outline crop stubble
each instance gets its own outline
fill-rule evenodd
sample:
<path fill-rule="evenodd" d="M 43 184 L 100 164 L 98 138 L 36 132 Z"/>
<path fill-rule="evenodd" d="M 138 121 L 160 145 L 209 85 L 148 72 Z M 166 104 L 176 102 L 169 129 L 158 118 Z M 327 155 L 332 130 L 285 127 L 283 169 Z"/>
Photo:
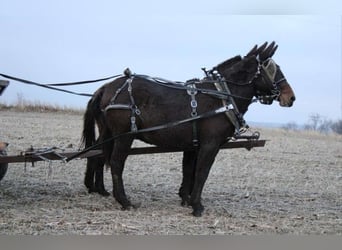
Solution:
<path fill-rule="evenodd" d="M 124 176 L 127 193 L 134 202 L 141 202 L 141 207 L 128 211 L 120 211 L 120 205 L 111 197 L 105 198 L 95 194 L 88 194 L 83 184 L 85 160 L 75 160 L 66 164 L 56 161 L 51 164 L 43 162 L 36 163 L 35 166 L 14 163 L 10 165 L 7 174 L 0 183 L 0 234 L 200 234 L 263 234 L 268 233 L 289 234 L 342 234 L 342 137 L 335 135 L 323 135 L 312 132 L 289 132 L 279 129 L 259 129 L 262 139 L 269 139 L 264 148 L 223 150 L 218 154 L 203 192 L 203 203 L 206 208 L 205 212 L 201 218 L 193 218 L 190 208 L 180 206 L 180 199 L 177 194 L 181 181 L 181 153 L 176 153 L 130 156 L 127 161 Z M 38 148 L 54 146 L 76 150 L 79 146 L 82 127 L 82 114 L 0 111 L 1 119 L 0 140 L 9 142 L 8 154 L 17 154 L 33 145 Z M 108 191 L 112 189 L 110 171 L 105 171 L 105 184 Z"/>

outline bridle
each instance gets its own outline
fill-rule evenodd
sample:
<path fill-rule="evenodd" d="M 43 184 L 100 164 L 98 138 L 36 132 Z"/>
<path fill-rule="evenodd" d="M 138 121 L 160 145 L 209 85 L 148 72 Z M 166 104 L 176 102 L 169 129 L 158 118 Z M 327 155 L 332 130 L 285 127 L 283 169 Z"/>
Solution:
<path fill-rule="evenodd" d="M 272 104 L 273 100 L 278 100 L 280 95 L 280 84 L 287 79 L 284 77 L 280 77 L 282 78 L 276 80 L 276 75 L 279 67 L 272 58 L 269 58 L 263 61 L 262 61 L 257 57 L 258 66 L 256 71 L 252 78 L 247 82 L 243 83 L 239 83 L 226 79 L 220 75 L 216 66 L 211 70 L 206 71 L 204 67 L 203 69 L 207 77 L 212 78 L 221 82 L 225 82 L 226 84 L 230 84 L 238 86 L 246 86 L 254 84 L 255 86 L 255 81 L 260 75 L 263 79 L 263 81 L 266 86 L 265 89 L 267 89 L 267 93 L 256 88 L 256 95 L 255 93 L 256 101 L 260 101 L 260 103 L 269 105 Z M 239 99 L 245 99 L 245 98 L 237 96 L 232 96 Z"/>
<path fill-rule="evenodd" d="M 272 58 L 269 58 L 262 62 L 258 59 L 258 69 L 256 74 L 258 74 L 263 78 L 263 82 L 267 85 L 269 90 L 271 94 L 264 93 L 260 90 L 256 90 L 256 96 L 260 103 L 269 105 L 272 104 L 273 100 L 278 100 L 281 92 L 280 91 L 280 83 L 287 80 L 286 79 L 285 77 L 281 77 L 280 79 L 276 80 L 276 76 L 278 69 L 279 71 L 279 66 L 276 64 Z"/>

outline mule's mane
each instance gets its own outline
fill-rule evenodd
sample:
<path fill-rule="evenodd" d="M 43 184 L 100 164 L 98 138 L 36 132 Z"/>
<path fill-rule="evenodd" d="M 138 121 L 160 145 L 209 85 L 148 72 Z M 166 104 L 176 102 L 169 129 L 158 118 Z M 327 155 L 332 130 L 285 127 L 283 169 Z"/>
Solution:
<path fill-rule="evenodd" d="M 242 60 L 242 57 L 239 55 L 222 62 L 213 68 L 218 70 L 224 68 L 228 68 L 232 66 L 234 64 Z"/>

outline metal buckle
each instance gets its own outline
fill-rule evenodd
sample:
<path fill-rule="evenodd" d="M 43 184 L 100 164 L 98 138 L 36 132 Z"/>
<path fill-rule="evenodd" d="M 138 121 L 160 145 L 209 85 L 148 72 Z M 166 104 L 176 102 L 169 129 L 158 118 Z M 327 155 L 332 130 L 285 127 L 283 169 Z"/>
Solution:
<path fill-rule="evenodd" d="M 190 104 L 192 108 L 197 108 L 197 101 L 195 100 L 191 100 Z"/>

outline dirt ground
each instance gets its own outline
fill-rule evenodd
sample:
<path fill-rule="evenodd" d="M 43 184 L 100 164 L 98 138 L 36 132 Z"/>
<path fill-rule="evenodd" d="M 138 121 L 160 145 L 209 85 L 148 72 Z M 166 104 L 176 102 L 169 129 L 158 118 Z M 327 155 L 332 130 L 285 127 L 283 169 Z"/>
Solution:
<path fill-rule="evenodd" d="M 127 161 L 124 176 L 126 191 L 133 202 L 141 202 L 141 207 L 128 211 L 121 211 L 120 206 L 112 196 L 105 198 L 95 194 L 88 194 L 83 182 L 86 160 L 75 160 L 65 164 L 58 161 L 32 164 L 14 163 L 10 164 L 7 174 L 0 183 L 0 234 L 52 234 L 56 235 L 77 234 L 151 234 L 155 235 L 176 234 L 311 234 L 321 234 L 342 235 L 342 137 L 335 135 L 322 135 L 311 132 L 287 132 L 283 130 L 253 128 L 261 132 L 261 139 L 269 139 L 264 148 L 255 148 L 250 151 L 243 149 L 234 149 L 222 150 L 217 157 L 203 192 L 203 203 L 206 209 L 201 219 L 191 216 L 191 209 L 180 205 L 180 199 L 177 194 L 181 181 L 181 153 L 176 153 L 130 156 Z M 32 145 L 37 148 L 56 146 L 70 150 L 78 150 L 82 125 L 82 115 L 61 113 L 26 113 L 7 111 L 0 111 L 1 120 L 0 129 L 0 139 L 9 143 L 8 154 L 18 154 Z M 112 188 L 110 174 L 108 170 L 105 174 L 105 184 L 108 191 Z"/>

